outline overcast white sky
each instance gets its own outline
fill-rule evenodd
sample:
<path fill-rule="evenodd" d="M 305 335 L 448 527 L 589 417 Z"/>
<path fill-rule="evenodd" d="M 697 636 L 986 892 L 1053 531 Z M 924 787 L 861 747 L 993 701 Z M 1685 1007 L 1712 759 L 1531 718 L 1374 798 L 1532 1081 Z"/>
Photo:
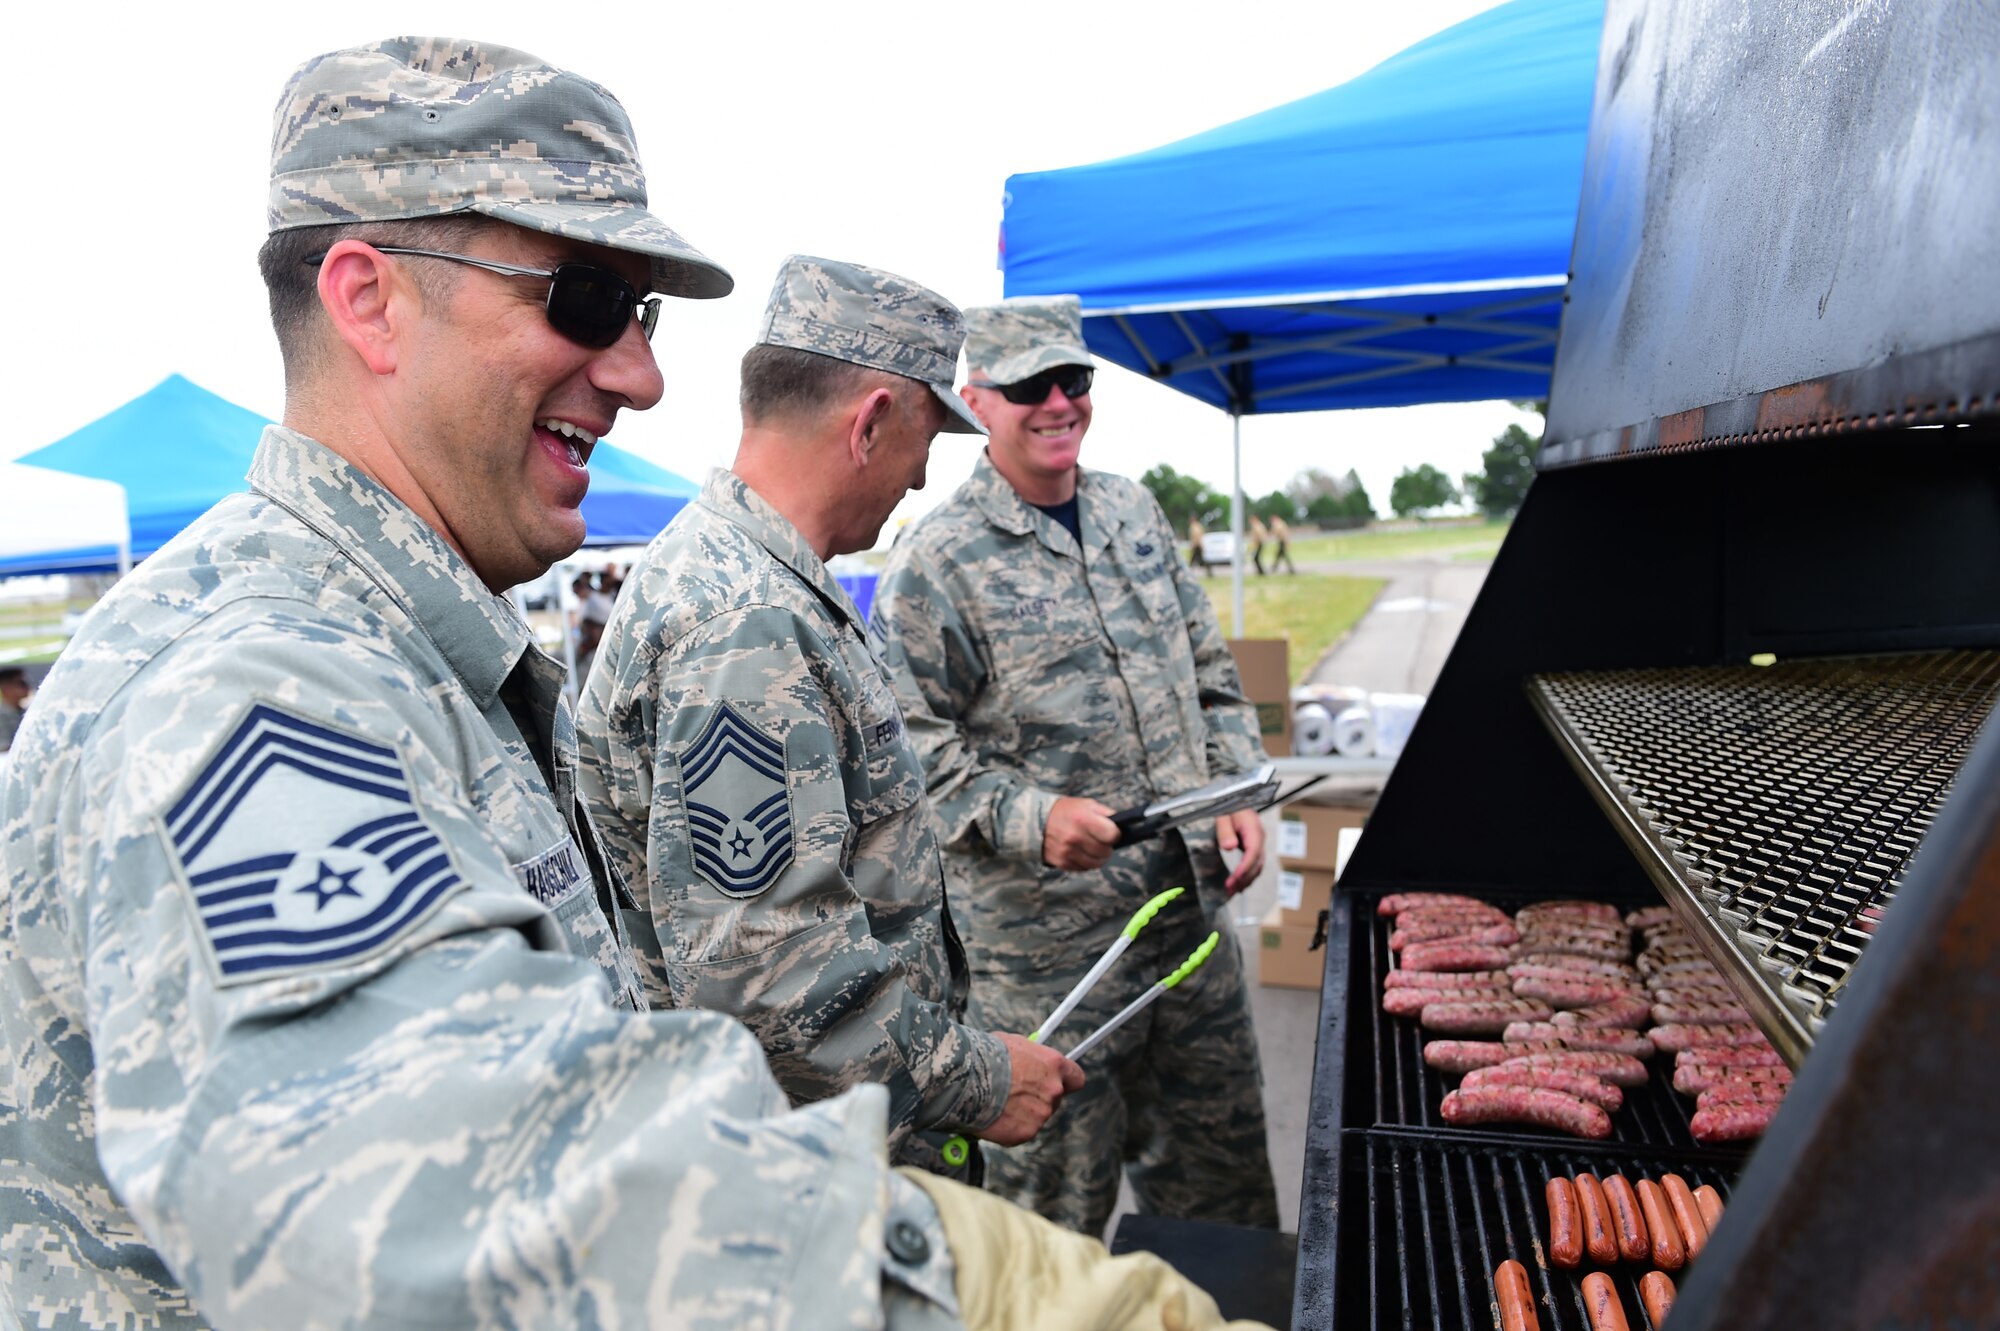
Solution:
<path fill-rule="evenodd" d="M 0 97 L 19 133 L 7 217 L 11 342 L 6 368 L 16 425 L 0 455 L 13 456 L 64 436 L 176 372 L 268 417 L 282 412 L 281 372 L 253 259 L 262 239 L 271 107 L 288 72 L 306 56 L 399 33 L 449 34 L 507 43 L 604 82 L 631 112 L 657 213 L 736 275 L 736 294 L 716 302 L 668 301 L 655 342 L 667 395 L 652 412 L 623 415 L 612 440 L 696 481 L 734 456 L 736 367 L 781 258 L 798 251 L 871 263 L 933 286 L 964 306 L 1001 297 L 994 252 L 1004 178 L 1146 149 L 1339 83 L 1498 0 L 1308 0 L 1198 8 L 1117 0 L 977 6 L 930 3 L 601 5 L 349 2 L 324 6 L 259 6 L 230 19 L 181 6 L 29 7 L 9 22 L 14 54 Z M 1265 494 L 1307 467 L 1359 471 L 1380 510 L 1400 469 L 1429 461 L 1457 478 L 1517 413 L 1504 402 L 1246 418 L 1244 489 Z M 1221 412 L 1110 366 L 1099 377 L 1084 464 L 1135 476 L 1160 461 L 1228 490 L 1230 421 Z M 926 490 L 907 499 L 899 517 L 926 512 L 970 472 L 975 445 L 941 435 Z"/>

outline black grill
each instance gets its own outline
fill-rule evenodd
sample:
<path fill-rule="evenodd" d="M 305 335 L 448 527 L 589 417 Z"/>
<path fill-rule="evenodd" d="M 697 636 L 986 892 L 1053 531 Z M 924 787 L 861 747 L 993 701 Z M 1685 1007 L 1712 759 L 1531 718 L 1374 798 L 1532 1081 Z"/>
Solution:
<path fill-rule="evenodd" d="M 1386 1131 L 1355 1131 L 1343 1141 L 1335 1327 L 1436 1328 L 1440 1331 L 1487 1331 L 1498 1323 L 1491 1275 L 1504 1260 L 1519 1260 L 1527 1269 L 1544 1331 L 1590 1328 L 1581 1296 L 1581 1278 L 1595 1268 L 1589 1261 L 1572 1272 L 1552 1268 L 1547 1261 L 1546 1181 L 1556 1176 L 1621 1174 L 1632 1182 L 1676 1172 L 1693 1188 L 1707 1183 L 1728 1199 L 1736 1164 L 1690 1160 L 1667 1162 L 1652 1154 L 1435 1139 L 1423 1134 Z M 1649 1327 L 1636 1287 L 1648 1266 L 1605 1268 L 1617 1284 L 1632 1328 Z"/>

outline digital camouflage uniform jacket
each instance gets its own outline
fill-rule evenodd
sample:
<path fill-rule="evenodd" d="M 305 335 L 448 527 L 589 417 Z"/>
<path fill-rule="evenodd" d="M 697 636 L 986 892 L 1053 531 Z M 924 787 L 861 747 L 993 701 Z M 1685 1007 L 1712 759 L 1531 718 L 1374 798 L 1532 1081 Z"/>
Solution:
<path fill-rule="evenodd" d="M 817 1101 L 863 1081 L 889 1087 L 891 1153 L 911 1163 L 934 1164 L 912 1128 L 975 1131 L 999 1116 L 1010 1088 L 1010 1057 L 997 1037 L 959 1024 L 969 977 L 948 907 L 934 821 L 888 676 L 868 644 L 857 609 L 795 527 L 732 473 L 718 470 L 628 574 L 581 703 L 583 791 L 617 865 L 647 902 L 661 947 L 654 996 L 666 1004 L 731 1012 L 753 1029 L 794 1101 Z"/>
<path fill-rule="evenodd" d="M 1122 854 L 1100 871 L 1067 873 L 1042 864 L 1043 833 L 1049 810 L 1060 796 L 1089 796 L 1117 809 L 1176 794 L 1262 760 L 1255 715 L 1205 592 L 1179 563 L 1174 534 L 1148 490 L 1122 477 L 1078 469 L 1077 490 L 1082 547 L 1060 523 L 1026 503 L 983 454 L 970 478 L 941 506 L 901 533 L 877 588 L 870 628 L 891 669 L 945 834 L 949 888 L 961 911 L 973 970 L 1025 971 L 1073 958 L 1070 940 L 1127 915 L 1151 892 L 1170 885 L 1124 881 L 1138 860 Z M 1225 873 L 1211 823 L 1182 828 L 1205 910 L 1220 908 Z"/>
<path fill-rule="evenodd" d="M 0 783 L 0 1028 L 9 1080 L 0 1086 L 0 1319 L 38 1326 L 257 1327 L 747 1326 L 822 1317 L 848 1326 L 954 1322 L 953 1270 L 929 1200 L 886 1169 L 883 1094 L 875 1089 L 791 1113 L 747 1030 L 720 1013 L 646 1014 L 624 957 L 601 859 L 573 797 L 574 735 L 557 665 L 532 645 L 526 622 L 405 506 L 313 440 L 275 426 L 264 435 L 244 494 L 226 499 L 111 591 L 53 669 Z M 931 1236 L 912 1245 L 905 1219 Z"/>

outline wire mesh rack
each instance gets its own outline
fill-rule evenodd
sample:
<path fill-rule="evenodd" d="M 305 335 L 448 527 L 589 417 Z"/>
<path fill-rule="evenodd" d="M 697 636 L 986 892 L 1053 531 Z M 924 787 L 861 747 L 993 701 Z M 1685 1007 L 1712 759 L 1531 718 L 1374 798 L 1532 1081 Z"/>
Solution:
<path fill-rule="evenodd" d="M 1963 650 L 1793 661 L 1769 665 L 1544 674 L 1529 681 L 1530 698 L 1666 897 L 1697 920 L 1715 958 L 1736 980 L 1774 1042 L 1795 1062 L 1803 1056 L 1831 1012 L 2000 692 L 2000 650 Z"/>

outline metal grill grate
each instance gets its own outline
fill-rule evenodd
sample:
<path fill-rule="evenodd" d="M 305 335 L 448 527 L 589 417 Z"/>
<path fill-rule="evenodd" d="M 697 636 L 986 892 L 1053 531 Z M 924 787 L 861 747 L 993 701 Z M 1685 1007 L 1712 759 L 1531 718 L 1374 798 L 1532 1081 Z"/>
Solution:
<path fill-rule="evenodd" d="M 1545 1185 L 1549 1177 L 1617 1173 L 1634 1180 L 1678 1172 L 1692 1187 L 1710 1184 L 1728 1199 L 1737 1162 L 1680 1162 L 1515 1145 L 1443 1142 L 1391 1132 L 1352 1132 L 1344 1140 L 1334 1327 L 1434 1328 L 1438 1331 L 1489 1331 L 1498 1321 L 1492 1282 L 1493 1270 L 1510 1257 L 1526 1266 L 1545 1331 L 1589 1330 L 1580 1280 L 1592 1265 L 1565 1272 L 1547 1266 Z M 1642 1331 L 1650 1325 L 1637 1294 L 1641 1267 L 1611 1268 L 1632 1328 Z"/>
<path fill-rule="evenodd" d="M 1956 651 L 1787 662 L 1775 665 L 1551 674 L 1534 678 L 1529 694 L 1669 899 L 1693 908 L 1775 1041 L 1796 1062 L 1830 1014 L 1866 942 L 2000 692 L 2000 651 Z"/>
<path fill-rule="evenodd" d="M 1537 1131 L 1530 1127 L 1478 1133 L 1445 1125 L 1438 1112 L 1444 1096 L 1459 1081 L 1424 1064 L 1421 1051 L 1425 1036 L 1414 1019 L 1391 1017 L 1381 1011 L 1382 981 L 1392 966 L 1388 920 L 1374 916 L 1375 898 L 1342 893 L 1335 903 L 1355 912 L 1350 936 L 1354 940 L 1349 997 L 1354 1043 L 1349 1055 L 1349 1068 L 1372 1067 L 1373 1081 L 1349 1074 L 1349 1095 L 1374 1097 L 1367 1104 L 1351 1104 L 1345 1120 L 1352 1124 L 1420 1128 L 1466 1138 L 1514 1138 Z M 1577 1149 L 1646 1148 L 1649 1152 L 1697 1149 L 1687 1123 L 1694 1104 L 1671 1090 L 1672 1056 L 1655 1056 L 1648 1086 L 1627 1090 L 1624 1106 L 1612 1116 L 1613 1136 L 1607 1143 L 1581 1143 Z M 1531 899 L 1492 897 L 1494 904 L 1511 911 Z M 1566 1142 L 1566 1138 L 1550 1133 L 1551 1142 Z M 1721 1153 L 1734 1159 L 1739 1153 L 1732 1150 Z"/>

